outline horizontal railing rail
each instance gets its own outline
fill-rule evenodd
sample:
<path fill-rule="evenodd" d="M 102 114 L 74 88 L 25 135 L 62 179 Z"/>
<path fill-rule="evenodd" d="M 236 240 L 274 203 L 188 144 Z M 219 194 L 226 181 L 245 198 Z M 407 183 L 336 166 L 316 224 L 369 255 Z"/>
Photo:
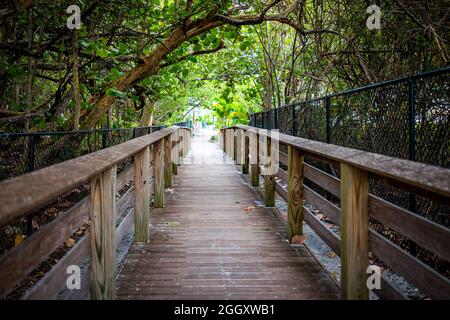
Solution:
<path fill-rule="evenodd" d="M 450 67 L 445 67 L 440 69 L 376 83 L 308 100 L 296 101 L 286 105 L 256 113 L 250 114 L 250 125 L 267 129 L 278 129 L 283 133 L 299 137 L 396 157 L 444 167 L 450 167 L 450 133 L 448 129 L 450 122 L 449 108 L 450 102 L 449 90 L 450 80 Z M 409 204 L 412 210 L 416 204 L 415 199 L 411 199 Z"/>
<path fill-rule="evenodd" d="M 369 251 L 383 263 L 413 284 L 429 297 L 435 299 L 450 299 L 450 281 L 447 276 L 440 273 L 399 246 L 368 225 L 373 220 L 396 232 L 436 255 L 444 261 L 450 261 L 450 229 L 369 193 L 369 180 L 380 180 L 389 185 L 408 190 L 437 202 L 448 210 L 450 203 L 450 170 L 426 164 L 366 152 L 286 135 L 281 133 L 273 136 L 271 131 L 248 126 L 239 125 L 221 130 L 220 140 L 222 149 L 241 165 L 243 173 L 250 173 L 252 186 L 260 186 L 259 176 L 263 169 L 274 160 L 279 168 L 276 173 L 264 175 L 264 199 L 266 206 L 275 206 L 275 190 L 288 202 L 288 240 L 292 241 L 295 236 L 303 234 L 303 221 L 305 221 L 332 250 L 341 257 L 341 292 L 344 299 L 368 299 L 367 274 Z M 387 277 L 381 275 L 381 288 L 374 290 L 381 296 L 388 299 L 397 299 L 406 298 Z M 327 227 L 307 206 L 303 204 L 303 199 L 315 207 L 336 225 L 340 227 L 340 236 Z M 304 161 L 306 156 L 320 163 L 331 164 L 339 164 L 340 177 L 334 176 Z M 338 201 L 332 201 L 315 188 L 305 185 L 304 180 L 312 181 L 318 188 L 335 197 Z M 276 142 L 287 151 L 274 155 L 271 145 Z"/>
<path fill-rule="evenodd" d="M 119 128 L 97 129 L 73 131 L 64 131 L 17 133 L 0 132 L 0 180 L 20 175 L 93 152 L 115 145 L 122 143 L 135 138 L 161 130 L 165 125 L 159 126 L 151 126 L 131 128 Z"/>
<path fill-rule="evenodd" d="M 113 299 L 115 295 L 115 247 L 128 232 L 134 220 L 134 240 L 139 243 L 149 242 L 149 214 L 151 198 L 153 194 L 153 208 L 164 207 L 164 188 L 172 187 L 172 174 L 176 174 L 177 166 L 190 148 L 191 129 L 173 126 L 131 140 L 127 142 L 0 182 L 0 226 L 8 225 L 45 206 L 61 195 L 86 183 L 90 184 L 90 195 L 59 215 L 32 235 L 0 257 L 0 297 L 6 297 L 18 287 L 25 278 L 43 262 L 77 230 L 90 220 L 85 234 L 40 280 L 21 296 L 30 299 L 54 298 L 60 290 L 64 289 L 68 275 L 66 271 L 70 265 L 79 265 L 90 256 L 90 280 L 86 282 L 90 287 L 91 299 Z M 117 174 L 117 165 L 128 159 L 133 159 L 133 164 Z"/>

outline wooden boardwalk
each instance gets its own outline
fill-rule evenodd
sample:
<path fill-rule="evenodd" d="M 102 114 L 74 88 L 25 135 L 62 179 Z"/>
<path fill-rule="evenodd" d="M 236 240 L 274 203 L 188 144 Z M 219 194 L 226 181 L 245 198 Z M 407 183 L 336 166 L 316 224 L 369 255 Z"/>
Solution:
<path fill-rule="evenodd" d="M 339 290 L 331 279 L 303 245 L 292 247 L 285 241 L 286 225 L 276 210 L 263 208 L 257 195 L 231 162 L 225 160 L 219 148 L 202 137 L 193 138 L 191 153 L 179 169 L 174 181 L 174 188 L 166 192 L 167 200 L 165 208 L 153 210 L 151 214 L 151 240 L 149 245 L 133 245 L 118 278 L 117 287 L 118 299 L 335 299 L 339 298 Z"/>

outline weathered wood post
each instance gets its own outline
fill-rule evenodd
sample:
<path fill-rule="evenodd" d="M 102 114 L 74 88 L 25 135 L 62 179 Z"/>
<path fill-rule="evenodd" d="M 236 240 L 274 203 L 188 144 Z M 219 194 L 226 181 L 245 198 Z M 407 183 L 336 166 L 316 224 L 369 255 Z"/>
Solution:
<path fill-rule="evenodd" d="M 245 141 L 244 140 L 245 138 L 243 134 L 243 130 L 241 129 L 235 129 L 235 142 L 236 140 L 235 149 L 235 153 L 236 163 L 237 165 L 241 165 L 244 163 L 243 158 L 243 149 Z"/>
<path fill-rule="evenodd" d="M 304 189 L 303 182 L 303 165 L 304 157 L 300 150 L 291 146 L 288 146 L 288 239 L 291 243 L 294 236 L 303 234 L 303 193 Z"/>
<path fill-rule="evenodd" d="M 177 176 L 178 170 L 179 154 L 178 149 L 179 151 L 179 142 L 178 131 L 179 131 L 178 129 L 172 134 L 171 138 L 172 142 L 170 143 L 176 142 L 175 149 L 171 151 L 174 153 L 175 161 L 172 162 L 172 173 Z M 172 158 L 172 155 L 171 156 Z"/>
<path fill-rule="evenodd" d="M 178 164 L 181 165 L 184 156 L 184 152 L 183 147 L 184 146 L 183 139 L 184 141 L 183 130 L 181 129 L 179 129 L 179 151 L 178 156 L 179 154 Z"/>
<path fill-rule="evenodd" d="M 222 135 L 222 141 L 223 139 L 222 143 L 223 151 L 225 154 L 227 151 L 227 130 L 225 129 L 221 129 Z"/>
<path fill-rule="evenodd" d="M 244 174 L 248 174 L 249 172 L 249 137 L 246 131 L 244 134 L 244 151 L 243 149 L 244 155 L 243 155 L 244 157 L 242 167 L 242 173 Z"/>
<path fill-rule="evenodd" d="M 192 132 L 189 128 L 187 131 L 188 133 L 188 151 L 191 151 L 192 139 Z"/>
<path fill-rule="evenodd" d="M 134 210 L 135 232 L 134 238 L 137 243 L 147 243 L 149 240 L 149 228 L 150 202 L 150 151 L 148 146 L 145 149 L 134 156 L 135 180 L 135 205 Z"/>
<path fill-rule="evenodd" d="M 186 157 L 186 156 L 189 152 L 189 147 L 188 149 L 189 143 L 188 139 L 189 139 L 188 131 L 187 129 L 183 129 L 184 141 L 184 151 L 185 149 L 184 157 Z"/>
<path fill-rule="evenodd" d="M 115 245 L 116 203 L 115 199 L 116 193 L 116 166 L 102 172 L 91 179 L 90 206 L 90 215 L 92 223 L 90 232 L 91 260 L 91 276 L 90 281 L 91 299 L 100 300 L 108 300 L 115 299 L 116 295 L 115 272 Z"/>
<path fill-rule="evenodd" d="M 232 133 L 233 145 L 232 156 L 233 162 L 234 160 L 237 164 L 237 139 L 236 130 L 234 127 L 231 131 Z"/>
<path fill-rule="evenodd" d="M 275 175 L 269 174 L 265 171 L 264 180 L 264 199 L 266 207 L 275 207 Z M 265 164 L 264 164 L 266 171 L 270 171 L 269 169 L 272 164 L 271 143 L 271 137 L 269 137 L 269 132 L 266 132 L 265 142 L 266 141 L 264 148 L 265 148 Z"/>
<path fill-rule="evenodd" d="M 259 186 L 259 136 L 257 133 L 251 132 L 250 134 L 251 156 L 252 160 L 251 161 L 251 182 L 252 186 L 257 187 Z"/>
<path fill-rule="evenodd" d="M 342 267 L 341 274 L 341 298 L 350 300 L 361 299 L 368 299 L 367 275 L 368 261 L 368 176 L 366 171 L 341 163 L 341 263 Z"/>
<path fill-rule="evenodd" d="M 225 129 L 226 133 L 226 142 L 227 140 L 226 147 L 226 154 L 230 156 L 231 154 L 231 138 L 230 129 L 228 128 Z"/>
<path fill-rule="evenodd" d="M 164 138 L 154 143 L 153 148 L 153 157 L 154 179 L 154 208 L 164 208 Z"/>
<path fill-rule="evenodd" d="M 165 188 L 171 188 L 172 186 L 172 161 L 171 157 L 172 153 L 172 139 L 170 134 L 169 136 L 165 137 L 164 140 L 164 184 Z"/>

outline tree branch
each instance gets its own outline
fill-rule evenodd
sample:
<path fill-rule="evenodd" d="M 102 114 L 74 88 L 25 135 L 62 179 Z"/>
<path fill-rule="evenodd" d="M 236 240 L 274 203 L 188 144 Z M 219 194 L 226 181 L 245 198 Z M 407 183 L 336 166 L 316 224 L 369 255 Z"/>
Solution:
<path fill-rule="evenodd" d="M 176 64 L 189 58 L 195 56 L 213 53 L 225 48 L 224 44 L 225 43 L 221 40 L 219 45 L 215 48 L 196 51 L 181 57 L 171 62 L 164 63 L 160 65 L 160 69 L 163 68 L 167 67 L 171 65 Z"/>

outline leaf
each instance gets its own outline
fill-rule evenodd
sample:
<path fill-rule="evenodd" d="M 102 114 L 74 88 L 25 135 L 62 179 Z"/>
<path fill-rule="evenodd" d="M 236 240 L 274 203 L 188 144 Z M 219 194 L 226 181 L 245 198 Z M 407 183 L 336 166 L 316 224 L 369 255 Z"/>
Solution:
<path fill-rule="evenodd" d="M 96 55 L 100 57 L 100 58 L 104 58 L 108 57 L 111 53 L 108 50 L 101 48 L 97 50 L 96 51 Z"/>
<path fill-rule="evenodd" d="M 295 235 L 292 239 L 292 244 L 303 244 L 307 238 L 307 236 L 305 235 Z"/>
<path fill-rule="evenodd" d="M 127 97 L 126 93 L 123 92 L 118 90 L 115 88 L 110 88 L 106 90 L 106 94 L 109 96 L 114 97 L 125 98 Z"/>
<path fill-rule="evenodd" d="M 70 248 L 71 247 L 73 247 L 75 243 L 75 240 L 73 238 L 69 238 L 66 242 L 65 245 Z"/>
<path fill-rule="evenodd" d="M 247 213 L 251 212 L 254 208 L 255 210 L 255 207 L 253 206 L 249 206 L 247 207 L 243 210 Z"/>
<path fill-rule="evenodd" d="M 27 237 L 21 234 L 17 234 L 15 238 L 15 246 L 17 246 L 21 244 L 24 240 Z"/>
<path fill-rule="evenodd" d="M 328 255 L 329 258 L 335 258 L 336 257 L 336 253 L 334 252 L 330 252 Z"/>

